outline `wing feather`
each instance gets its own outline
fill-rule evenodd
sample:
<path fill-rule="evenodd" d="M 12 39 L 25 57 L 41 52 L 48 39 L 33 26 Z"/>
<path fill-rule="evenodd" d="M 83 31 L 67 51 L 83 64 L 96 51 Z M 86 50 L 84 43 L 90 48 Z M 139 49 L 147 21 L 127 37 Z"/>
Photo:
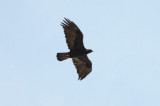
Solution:
<path fill-rule="evenodd" d="M 61 26 L 63 27 L 66 39 L 66 44 L 67 42 L 68 47 L 71 51 L 76 50 L 80 50 L 85 49 L 84 45 L 83 44 L 83 34 L 82 33 L 75 23 L 66 18 L 65 17 L 65 21 L 64 19 L 62 23 L 61 21 Z"/>
<path fill-rule="evenodd" d="M 88 59 L 87 55 L 82 55 L 84 56 L 81 56 L 77 58 L 72 58 L 72 60 L 77 70 L 77 72 L 79 76 L 79 80 L 81 80 L 85 78 L 92 70 L 92 64 L 90 60 Z"/>

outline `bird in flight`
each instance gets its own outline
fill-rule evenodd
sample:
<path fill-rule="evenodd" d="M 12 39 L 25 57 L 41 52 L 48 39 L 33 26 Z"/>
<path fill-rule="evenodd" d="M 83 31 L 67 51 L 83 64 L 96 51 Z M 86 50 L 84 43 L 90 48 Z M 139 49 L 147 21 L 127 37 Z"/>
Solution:
<path fill-rule="evenodd" d="M 57 53 L 57 59 L 60 61 L 62 61 L 69 58 L 72 58 L 73 63 L 75 67 L 77 70 L 78 76 L 79 76 L 78 80 L 81 80 L 85 78 L 92 70 L 92 64 L 88 57 L 87 58 L 87 54 L 93 52 L 91 49 L 87 49 L 84 47 L 83 40 L 83 35 L 79 28 L 78 27 L 74 22 L 69 20 L 70 19 L 65 18 L 63 21 L 62 23 L 61 21 L 61 26 L 63 27 L 66 40 L 66 42 L 70 51 L 71 52 Z"/>

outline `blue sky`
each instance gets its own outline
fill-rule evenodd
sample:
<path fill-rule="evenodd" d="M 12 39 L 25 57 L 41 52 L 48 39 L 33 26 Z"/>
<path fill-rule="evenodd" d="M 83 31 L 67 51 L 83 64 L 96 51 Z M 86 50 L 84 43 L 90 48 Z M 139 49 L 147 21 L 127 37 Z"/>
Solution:
<path fill-rule="evenodd" d="M 1 0 L 0 3 L 0 80 L 0 106 L 160 106 L 160 26 L 160 0 L 104 0 L 47 0 Z M 64 52 L 68 51 L 63 31 L 60 25 L 60 23 L 65 16 L 76 23 L 84 34 L 84 43 L 86 48 L 93 49 L 93 53 L 89 54 L 89 57 L 93 64 L 93 71 L 83 81 L 78 81 L 78 76 L 71 60 L 71 59 L 61 62 L 57 61 L 56 56 L 56 52 Z"/>

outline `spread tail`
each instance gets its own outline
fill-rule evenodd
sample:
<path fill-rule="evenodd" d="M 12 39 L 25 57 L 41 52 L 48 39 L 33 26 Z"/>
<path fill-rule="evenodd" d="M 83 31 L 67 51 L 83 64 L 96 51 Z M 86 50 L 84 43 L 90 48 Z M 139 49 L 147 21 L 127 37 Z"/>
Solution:
<path fill-rule="evenodd" d="M 60 61 L 62 61 L 69 58 L 69 56 L 70 58 L 69 53 L 57 53 L 57 59 Z"/>

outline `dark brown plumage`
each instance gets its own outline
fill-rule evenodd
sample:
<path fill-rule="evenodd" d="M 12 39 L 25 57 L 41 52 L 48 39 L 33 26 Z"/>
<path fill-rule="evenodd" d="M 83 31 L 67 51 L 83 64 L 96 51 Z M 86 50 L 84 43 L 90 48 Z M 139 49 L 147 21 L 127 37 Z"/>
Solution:
<path fill-rule="evenodd" d="M 71 52 L 61 53 L 57 53 L 57 59 L 60 61 L 62 61 L 69 58 L 72 58 L 72 60 L 77 70 L 77 72 L 79 76 L 79 78 L 77 79 L 81 80 L 85 78 L 92 70 L 92 64 L 90 60 L 88 59 L 87 54 L 92 52 L 92 50 L 91 49 L 87 49 L 84 47 L 83 40 L 83 35 L 79 28 L 78 28 L 76 24 L 68 19 L 65 18 L 61 24 L 62 28 L 63 27 L 66 39 L 66 42 L 70 51 Z"/>

